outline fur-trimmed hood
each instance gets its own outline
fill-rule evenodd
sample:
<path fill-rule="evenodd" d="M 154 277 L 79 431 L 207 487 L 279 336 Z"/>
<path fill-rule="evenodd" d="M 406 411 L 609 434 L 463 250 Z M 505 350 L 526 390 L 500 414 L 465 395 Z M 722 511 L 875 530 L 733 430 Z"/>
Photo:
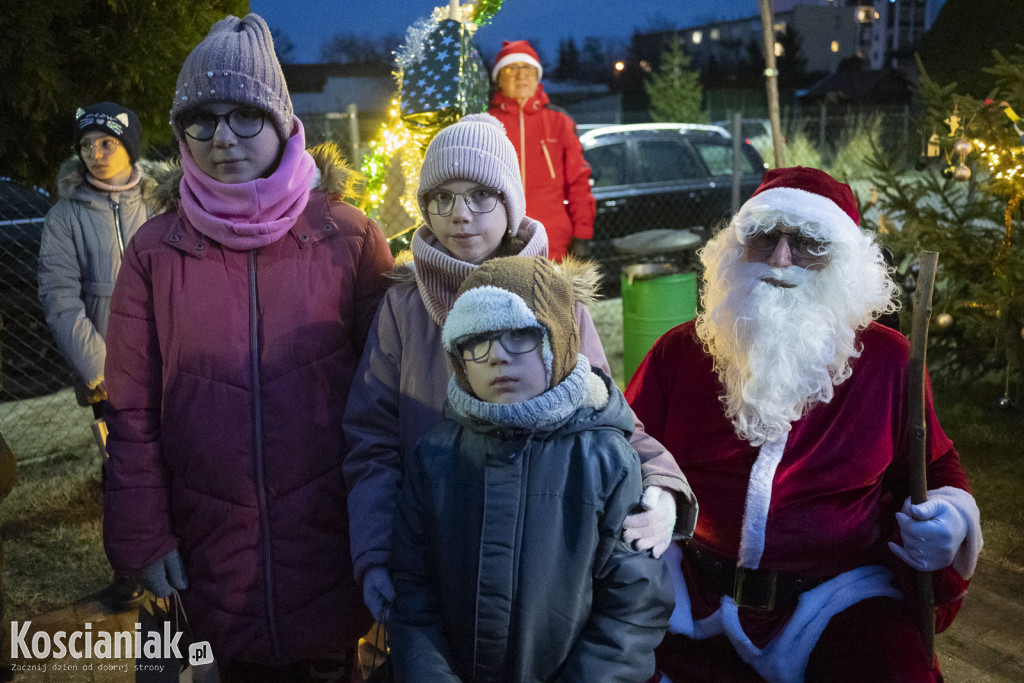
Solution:
<path fill-rule="evenodd" d="M 354 198 L 358 196 L 358 187 L 362 180 L 362 175 L 352 169 L 336 144 L 332 142 L 326 142 L 307 149 L 316 163 L 315 189 L 323 191 L 333 199 Z M 179 158 L 172 161 L 150 165 L 149 172 L 154 181 L 153 197 L 159 211 L 163 211 L 173 208 L 180 198 L 180 183 L 183 173 Z"/>
<path fill-rule="evenodd" d="M 563 260 L 554 264 L 570 282 L 575 300 L 588 307 L 598 301 L 601 281 L 601 274 L 600 265 L 593 261 L 581 259 L 572 255 L 567 255 Z M 397 283 L 415 283 L 415 269 L 411 251 L 407 250 L 402 252 L 396 257 L 394 269 L 389 277 Z"/>
<path fill-rule="evenodd" d="M 86 169 L 84 164 L 76 155 L 66 159 L 59 168 L 57 178 L 58 197 L 62 199 L 68 199 L 77 197 L 80 189 L 86 187 L 91 188 L 96 192 L 103 191 L 88 184 L 85 178 Z M 141 171 L 142 175 L 139 185 L 145 197 L 153 196 L 155 190 L 154 169 L 162 165 L 160 162 L 151 162 L 144 160 L 139 160 L 136 164 Z"/>

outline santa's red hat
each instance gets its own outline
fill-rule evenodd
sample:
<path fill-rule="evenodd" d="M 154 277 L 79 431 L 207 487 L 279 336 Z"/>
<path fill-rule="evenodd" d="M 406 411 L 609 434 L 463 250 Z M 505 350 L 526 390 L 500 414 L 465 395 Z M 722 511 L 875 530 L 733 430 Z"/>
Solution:
<path fill-rule="evenodd" d="M 849 185 L 838 181 L 819 169 L 798 166 L 794 167 L 772 169 L 766 172 L 761 183 L 748 201 L 744 203 L 734 221 L 734 225 L 742 226 L 760 222 L 761 217 L 782 214 L 796 216 L 802 219 L 819 223 L 829 231 L 858 230 L 860 218 L 857 201 Z"/>
<path fill-rule="evenodd" d="M 536 53 L 527 40 L 504 41 L 501 51 L 497 55 L 495 63 L 492 69 L 492 81 L 497 82 L 499 72 L 505 66 L 516 63 L 525 63 L 534 66 L 538 69 L 538 79 L 543 77 L 543 68 Z"/>

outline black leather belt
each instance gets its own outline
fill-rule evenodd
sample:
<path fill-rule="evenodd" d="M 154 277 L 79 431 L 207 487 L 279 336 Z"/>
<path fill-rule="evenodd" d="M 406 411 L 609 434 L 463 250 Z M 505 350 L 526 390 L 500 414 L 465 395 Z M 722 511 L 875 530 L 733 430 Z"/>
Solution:
<path fill-rule="evenodd" d="M 823 583 L 828 578 L 813 578 L 772 570 L 738 567 L 733 560 L 717 554 L 690 541 L 684 548 L 684 552 L 704 577 L 723 595 L 730 595 L 737 605 L 764 611 L 773 611 L 778 607 L 792 607 L 802 593 Z"/>

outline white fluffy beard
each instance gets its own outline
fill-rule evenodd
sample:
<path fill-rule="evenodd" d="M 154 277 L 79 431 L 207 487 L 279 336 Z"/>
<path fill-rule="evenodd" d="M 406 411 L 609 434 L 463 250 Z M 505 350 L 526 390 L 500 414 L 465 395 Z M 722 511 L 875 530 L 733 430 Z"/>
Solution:
<path fill-rule="evenodd" d="M 850 359 L 859 355 L 855 332 L 870 322 L 870 316 L 851 319 L 853 294 L 840 279 L 838 268 L 811 271 L 796 267 L 777 269 L 762 263 L 748 263 L 734 253 L 714 264 L 708 264 L 719 285 L 704 292 L 705 311 L 697 320 L 697 332 L 713 358 L 718 376 L 726 392 L 721 399 L 738 435 L 756 446 L 777 438 L 790 430 L 791 424 L 817 403 L 827 403 L 833 399 L 834 387 L 850 377 Z M 766 277 L 795 286 L 781 287 L 766 283 Z"/>

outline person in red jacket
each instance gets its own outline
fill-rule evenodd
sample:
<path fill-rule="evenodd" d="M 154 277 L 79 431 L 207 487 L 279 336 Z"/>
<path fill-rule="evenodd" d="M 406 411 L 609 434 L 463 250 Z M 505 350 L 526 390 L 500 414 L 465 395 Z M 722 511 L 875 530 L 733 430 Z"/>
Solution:
<path fill-rule="evenodd" d="M 583 157 L 581 145 L 575 131 L 575 122 L 565 113 L 551 106 L 540 81 L 544 71 L 537 55 L 527 41 L 505 41 L 492 70 L 492 78 L 498 87 L 488 112 L 501 121 L 516 150 L 525 187 L 527 215 L 541 222 L 548 235 L 550 259 L 558 261 L 571 251 L 585 254 L 586 246 L 593 237 L 596 202 L 590 190 L 591 169 Z"/>
<path fill-rule="evenodd" d="M 660 337 L 628 385 L 625 395 L 648 432 L 670 450 L 694 489 L 701 509 L 693 541 L 665 553 L 677 573 L 676 602 L 669 634 L 656 653 L 659 668 L 672 681 L 942 681 L 914 623 L 913 570 L 934 572 L 937 631 L 947 627 L 959 608 L 982 546 L 979 514 L 958 455 L 935 416 L 929 383 L 925 396 L 927 424 L 927 502 L 912 506 L 909 497 L 907 338 L 875 320 L 897 308 L 895 286 L 878 244 L 859 225 L 858 204 L 849 187 L 816 168 L 773 169 L 731 222 L 700 253 L 704 269 L 703 313 Z"/>

